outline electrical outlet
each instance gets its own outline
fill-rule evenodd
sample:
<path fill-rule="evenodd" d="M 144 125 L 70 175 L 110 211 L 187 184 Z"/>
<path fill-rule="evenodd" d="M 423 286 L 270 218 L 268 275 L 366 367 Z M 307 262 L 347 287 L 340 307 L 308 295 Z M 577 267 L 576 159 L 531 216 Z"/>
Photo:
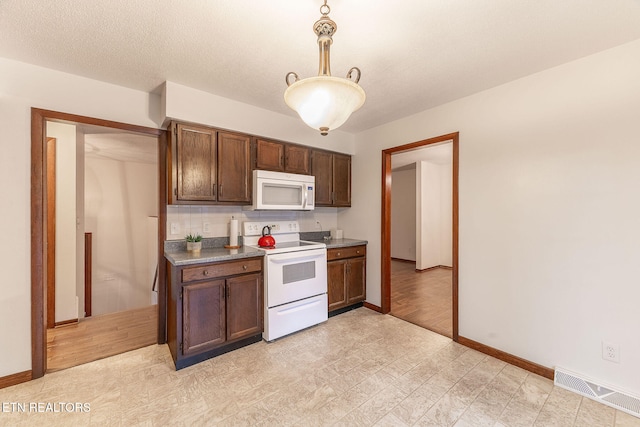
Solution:
<path fill-rule="evenodd" d="M 617 363 L 620 363 L 620 349 L 619 345 L 604 341 L 602 343 L 602 358 L 605 360 Z"/>
<path fill-rule="evenodd" d="M 203 224 L 203 233 L 209 233 L 211 232 L 210 227 L 210 223 L 206 222 L 204 223 Z"/>
<path fill-rule="evenodd" d="M 171 229 L 170 231 L 172 235 L 175 235 L 180 234 L 180 223 L 174 222 L 172 222 L 170 227 Z"/>

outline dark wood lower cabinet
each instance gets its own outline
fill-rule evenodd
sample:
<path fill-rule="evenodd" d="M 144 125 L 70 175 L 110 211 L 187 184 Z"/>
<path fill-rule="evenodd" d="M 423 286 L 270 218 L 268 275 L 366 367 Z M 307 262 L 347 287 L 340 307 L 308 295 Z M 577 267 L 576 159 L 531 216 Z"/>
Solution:
<path fill-rule="evenodd" d="M 329 313 L 364 301 L 366 297 L 366 246 L 360 246 L 341 248 L 333 248 L 327 250 L 328 308 Z"/>
<path fill-rule="evenodd" d="M 193 364 L 261 340 L 263 329 L 263 289 L 262 256 L 234 261 L 180 266 L 174 266 L 168 263 L 169 272 L 168 287 L 169 296 L 167 317 L 168 323 L 167 331 L 168 343 L 176 368 L 180 369 Z"/>
<path fill-rule="evenodd" d="M 262 333 L 262 318 L 263 314 L 262 301 L 262 284 L 261 275 L 257 274 L 248 275 L 227 279 L 227 324 L 226 335 L 228 340 L 235 340 L 244 337 Z"/>
<path fill-rule="evenodd" d="M 183 355 L 189 355 L 207 350 L 216 347 L 225 341 L 226 322 L 225 309 L 225 280 L 217 280 L 183 286 L 182 304 L 183 308 L 183 330 L 182 351 Z"/>

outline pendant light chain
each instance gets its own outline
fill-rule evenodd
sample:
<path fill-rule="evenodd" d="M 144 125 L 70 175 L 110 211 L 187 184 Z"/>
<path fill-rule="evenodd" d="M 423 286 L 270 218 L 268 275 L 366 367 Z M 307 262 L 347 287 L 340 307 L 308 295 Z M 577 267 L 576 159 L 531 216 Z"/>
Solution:
<path fill-rule="evenodd" d="M 320 7 L 320 11 L 323 16 L 327 16 L 330 12 L 330 8 L 327 4 L 327 0 L 324 0 L 324 4 Z"/>

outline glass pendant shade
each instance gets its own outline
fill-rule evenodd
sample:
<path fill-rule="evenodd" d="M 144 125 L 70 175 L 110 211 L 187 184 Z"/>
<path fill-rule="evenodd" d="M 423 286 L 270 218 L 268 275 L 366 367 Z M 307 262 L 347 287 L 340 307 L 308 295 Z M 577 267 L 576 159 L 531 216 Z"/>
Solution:
<path fill-rule="evenodd" d="M 332 43 L 332 37 L 337 29 L 337 24 L 328 17 L 330 10 L 326 0 L 320 10 L 322 16 L 314 25 L 314 31 L 318 37 L 319 57 L 319 69 L 318 76 L 299 80 L 297 73 L 291 72 L 284 77 L 288 87 L 284 94 L 285 103 L 292 109 L 297 112 L 301 119 L 309 126 L 320 131 L 321 135 L 326 136 L 330 130 L 334 130 L 344 124 L 353 112 L 357 110 L 364 104 L 366 97 L 364 90 L 358 85 L 361 73 L 359 68 L 353 66 L 347 74 L 347 78 L 332 77 L 330 69 L 330 47 Z M 355 81 L 350 80 L 354 75 Z"/>
<path fill-rule="evenodd" d="M 329 76 L 318 76 L 300 80 L 290 85 L 284 93 L 284 98 L 287 105 L 295 111 L 306 124 L 312 128 L 320 130 L 323 135 L 345 123 L 352 113 L 357 110 L 364 104 L 366 97 L 364 90 L 357 84 L 347 79 Z"/>

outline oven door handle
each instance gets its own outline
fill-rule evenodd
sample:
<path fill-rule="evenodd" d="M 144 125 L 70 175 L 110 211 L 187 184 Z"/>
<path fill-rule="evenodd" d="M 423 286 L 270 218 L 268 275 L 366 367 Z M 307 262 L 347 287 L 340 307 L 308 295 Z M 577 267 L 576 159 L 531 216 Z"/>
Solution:
<path fill-rule="evenodd" d="M 277 258 L 277 254 L 267 256 L 268 263 L 281 264 L 293 264 L 308 260 L 321 259 L 326 257 L 326 253 L 324 254 L 313 254 L 305 256 L 292 257 L 282 258 Z"/>

